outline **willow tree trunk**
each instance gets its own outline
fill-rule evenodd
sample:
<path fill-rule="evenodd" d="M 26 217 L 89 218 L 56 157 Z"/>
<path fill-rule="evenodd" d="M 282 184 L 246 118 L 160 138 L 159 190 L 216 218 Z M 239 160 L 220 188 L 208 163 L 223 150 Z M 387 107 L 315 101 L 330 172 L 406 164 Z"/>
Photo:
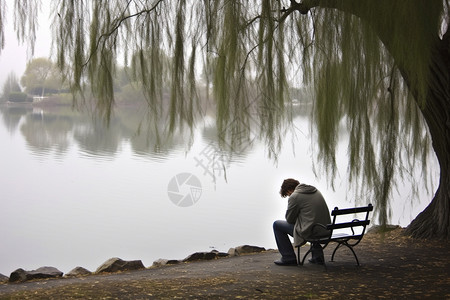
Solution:
<path fill-rule="evenodd" d="M 426 103 L 422 111 L 430 132 L 433 147 L 440 166 L 440 179 L 439 186 L 433 199 L 429 206 L 415 218 L 407 228 L 407 232 L 414 237 L 421 238 L 433 238 L 450 239 L 450 128 L 450 32 L 443 40 L 439 42 L 435 52 L 433 54 L 433 60 L 431 66 L 431 77 L 429 83 L 429 90 Z"/>

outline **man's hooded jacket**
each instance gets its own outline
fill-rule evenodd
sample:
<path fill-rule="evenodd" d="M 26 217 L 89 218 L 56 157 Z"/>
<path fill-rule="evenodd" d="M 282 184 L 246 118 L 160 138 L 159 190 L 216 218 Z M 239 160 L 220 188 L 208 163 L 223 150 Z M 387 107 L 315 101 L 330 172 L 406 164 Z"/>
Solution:
<path fill-rule="evenodd" d="M 288 207 L 286 213 L 286 221 L 291 224 L 295 224 L 294 231 L 294 244 L 296 247 L 305 244 L 307 239 L 314 237 L 328 236 L 329 232 L 321 228 L 316 226 L 313 233 L 312 230 L 313 224 L 318 223 L 325 225 L 331 223 L 330 212 L 326 203 L 321 193 L 313 186 L 303 184 L 299 184 L 290 196 L 288 200 Z"/>

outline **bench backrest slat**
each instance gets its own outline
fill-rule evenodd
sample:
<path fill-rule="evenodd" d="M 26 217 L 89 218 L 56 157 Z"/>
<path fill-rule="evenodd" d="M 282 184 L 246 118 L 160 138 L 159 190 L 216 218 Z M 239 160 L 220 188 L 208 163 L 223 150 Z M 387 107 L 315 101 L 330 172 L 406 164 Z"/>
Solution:
<path fill-rule="evenodd" d="M 365 220 L 361 221 L 357 221 L 341 223 L 329 224 L 327 225 L 327 229 L 331 230 L 332 229 L 336 229 L 349 228 L 359 226 L 366 226 L 370 224 L 370 220 Z"/>
<path fill-rule="evenodd" d="M 373 206 L 370 204 L 367 206 L 363 207 L 349 208 L 343 209 L 339 209 L 336 207 L 331 213 L 332 216 L 348 214 L 356 213 L 369 212 L 373 210 Z"/>

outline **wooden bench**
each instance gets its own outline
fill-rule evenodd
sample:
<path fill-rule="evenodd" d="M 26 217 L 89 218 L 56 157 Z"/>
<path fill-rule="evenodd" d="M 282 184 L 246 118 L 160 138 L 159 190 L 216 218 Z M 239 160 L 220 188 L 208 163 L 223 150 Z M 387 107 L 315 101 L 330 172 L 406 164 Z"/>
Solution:
<path fill-rule="evenodd" d="M 323 225 L 318 223 L 313 225 L 313 233 L 315 227 L 318 226 L 329 230 L 329 236 L 318 238 L 311 238 L 306 241 L 310 243 L 310 248 L 300 262 L 300 247 L 298 247 L 298 263 L 302 266 L 308 254 L 312 253 L 313 245 L 320 245 L 321 249 L 325 249 L 329 243 L 333 242 L 338 243 L 332 254 L 331 261 L 334 261 L 334 257 L 337 250 L 343 246 L 349 248 L 355 257 L 357 265 L 360 266 L 359 261 L 353 248 L 355 246 L 359 243 L 365 234 L 366 226 L 368 226 L 370 222 L 369 217 L 369 212 L 373 211 L 373 207 L 370 203 L 368 206 L 351 208 L 341 209 L 336 208 L 331 212 L 332 220 L 332 224 Z M 360 215 L 365 214 L 365 218 L 362 220 L 356 219 L 339 223 L 336 221 L 339 215 L 341 220 L 343 217 L 352 215 L 353 214 Z M 342 232 L 342 230 L 346 230 L 349 232 Z"/>

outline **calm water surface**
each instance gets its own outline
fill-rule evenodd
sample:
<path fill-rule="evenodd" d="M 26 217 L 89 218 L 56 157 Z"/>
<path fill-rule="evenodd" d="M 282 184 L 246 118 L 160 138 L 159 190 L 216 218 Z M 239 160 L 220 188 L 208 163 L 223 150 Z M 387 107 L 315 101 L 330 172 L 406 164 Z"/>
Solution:
<path fill-rule="evenodd" d="M 246 244 L 275 248 L 272 230 L 273 220 L 283 218 L 287 202 L 277 194 L 283 178 L 293 177 L 318 187 L 325 195 L 329 208 L 354 206 L 356 200 L 347 194 L 345 144 L 338 157 L 341 177 L 337 179 L 335 192 L 328 186 L 325 177 L 316 178 L 313 173 L 311 140 L 308 122 L 305 116 L 299 115 L 295 118 L 295 130 L 286 134 L 286 141 L 277 161 L 269 159 L 264 145 L 255 140 L 252 144 L 245 145 L 231 157 L 217 151 L 216 132 L 212 122 L 205 121 L 199 124 L 191 136 L 188 129 L 182 130 L 169 137 L 152 126 L 146 126 L 140 113 L 131 109 L 118 113 L 108 128 L 92 120 L 89 116 L 63 108 L 48 110 L 22 107 L 0 109 L 0 229 L 0 273 L 8 275 L 17 268 L 30 270 L 45 266 L 53 266 L 66 273 L 78 265 L 93 271 L 110 257 L 119 257 L 125 260 L 140 260 L 148 267 L 158 258 L 181 259 L 194 252 L 216 250 L 227 252 L 230 247 Z M 404 204 L 409 193 L 407 185 L 396 196 L 390 223 L 406 226 L 427 204 L 431 197 L 427 193 L 425 203 Z M 358 199 L 359 204 L 368 204 L 364 199 Z M 197 179 L 186 182 L 182 185 L 184 179 Z"/>

